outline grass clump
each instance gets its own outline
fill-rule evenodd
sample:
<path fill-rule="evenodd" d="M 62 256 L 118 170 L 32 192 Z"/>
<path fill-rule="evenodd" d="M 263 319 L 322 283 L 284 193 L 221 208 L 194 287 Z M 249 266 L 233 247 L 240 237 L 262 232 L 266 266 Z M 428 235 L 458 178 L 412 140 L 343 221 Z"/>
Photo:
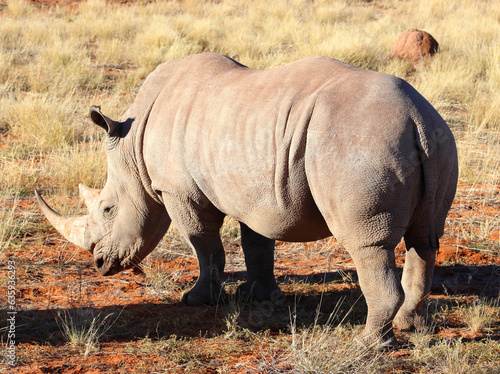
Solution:
<path fill-rule="evenodd" d="M 323 326 L 314 325 L 311 327 L 297 331 L 292 328 L 292 337 L 293 341 L 291 351 L 293 357 L 294 367 L 294 372 L 301 373 L 367 373 L 381 372 L 385 364 L 383 355 L 371 348 L 361 347 L 356 341 L 355 336 L 358 331 L 341 326 L 333 327 L 327 324 Z"/>
<path fill-rule="evenodd" d="M 104 151 L 101 144 L 92 142 L 88 144 L 79 144 L 64 151 L 54 153 L 47 158 L 50 175 L 52 189 L 67 195 L 74 195 L 78 193 L 78 184 L 81 183 L 94 188 L 102 188 L 106 182 L 107 172 L 106 158 L 103 156 Z"/>
<path fill-rule="evenodd" d="M 32 13 L 32 9 L 25 0 L 8 0 L 7 3 L 7 9 L 11 17 L 17 20 L 30 16 Z"/>
<path fill-rule="evenodd" d="M 495 348 L 495 342 L 479 343 L 475 342 L 465 343 L 461 339 L 455 340 L 446 339 L 439 342 L 428 350 L 428 355 L 422 363 L 424 367 L 435 372 L 446 374 L 492 374 L 497 372 L 500 363 L 498 357 L 499 350 L 498 343 Z"/>
<path fill-rule="evenodd" d="M 498 306 L 498 300 L 493 302 L 489 302 L 486 300 L 475 299 L 472 304 L 463 307 L 460 311 L 463 319 L 469 330 L 473 333 L 477 333 L 489 328 L 500 316 L 499 313 L 500 309 Z"/>
<path fill-rule="evenodd" d="M 68 311 L 58 315 L 57 322 L 63 335 L 67 341 L 69 345 L 76 349 L 85 356 L 87 356 L 98 351 L 100 338 L 107 332 L 113 323 L 110 319 L 113 313 L 102 316 L 101 313 L 95 315 L 91 309 L 81 308 L 77 308 L 74 312 Z"/>
<path fill-rule="evenodd" d="M 352 310 L 348 311 L 337 326 L 333 326 L 333 321 L 339 320 L 342 300 L 335 307 L 324 324 L 319 324 L 320 307 L 318 307 L 314 322 L 311 326 L 300 329 L 297 326 L 297 309 L 291 316 L 290 328 L 291 332 L 291 345 L 289 351 L 289 360 L 293 362 L 292 369 L 294 373 L 371 373 L 380 372 L 382 368 L 387 366 L 386 359 L 375 346 L 366 346 L 359 343 L 356 337 L 360 332 L 359 328 L 352 328 L 343 324 Z"/>
<path fill-rule="evenodd" d="M 149 285 L 154 293 L 161 295 L 163 298 L 171 300 L 178 300 L 182 291 L 182 288 L 178 281 L 184 269 L 181 265 L 173 271 L 162 266 L 162 262 L 156 260 L 154 256 L 150 254 L 141 264 L 141 268 L 145 274 Z"/>
<path fill-rule="evenodd" d="M 0 155 L 0 167 L 2 171 L 0 175 L 0 191 L 4 194 L 24 195 L 33 193 L 34 188 L 37 186 L 39 181 L 41 168 L 34 158 L 31 158 L 27 160 L 19 161 L 6 156 Z"/>

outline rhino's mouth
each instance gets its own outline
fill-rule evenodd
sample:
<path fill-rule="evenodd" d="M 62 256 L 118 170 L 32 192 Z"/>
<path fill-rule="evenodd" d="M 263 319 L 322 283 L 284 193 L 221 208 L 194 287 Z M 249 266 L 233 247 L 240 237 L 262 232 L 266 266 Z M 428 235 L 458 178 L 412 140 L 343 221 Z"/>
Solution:
<path fill-rule="evenodd" d="M 101 274 L 101 275 L 106 276 L 110 276 L 118 273 L 122 271 L 123 269 L 118 260 L 111 260 L 113 261 L 107 260 L 105 256 L 95 256 L 94 261 L 95 265 Z"/>
<path fill-rule="evenodd" d="M 110 276 L 121 272 L 124 268 L 122 267 L 118 258 L 111 258 L 105 253 L 111 253 L 110 248 L 106 248 L 106 251 L 103 251 L 104 246 L 102 244 L 102 239 L 98 243 L 91 243 L 90 248 L 90 252 L 94 254 L 94 261 L 95 265 L 99 271 L 103 276 Z"/>
<path fill-rule="evenodd" d="M 127 247 L 127 250 L 119 250 L 121 248 L 113 245 L 109 246 L 109 241 L 102 240 L 110 234 L 107 234 L 100 240 L 96 242 L 92 242 L 89 247 L 89 251 L 94 255 L 94 262 L 96 267 L 103 276 L 108 276 L 116 274 L 126 269 L 132 268 L 138 265 L 142 259 L 138 254 L 140 251 L 140 247 L 142 243 L 142 240 L 138 240 L 131 249 Z M 122 253 L 126 254 L 124 257 L 117 254 Z"/>

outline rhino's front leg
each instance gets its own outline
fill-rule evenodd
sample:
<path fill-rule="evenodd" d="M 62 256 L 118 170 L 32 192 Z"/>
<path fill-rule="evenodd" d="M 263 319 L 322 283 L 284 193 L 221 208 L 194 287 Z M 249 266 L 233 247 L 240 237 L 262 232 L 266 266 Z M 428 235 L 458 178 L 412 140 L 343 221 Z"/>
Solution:
<path fill-rule="evenodd" d="M 221 285 L 220 277 L 223 275 L 225 263 L 225 253 L 217 230 L 216 235 L 208 234 L 197 236 L 188 235 L 188 240 L 195 251 L 197 256 L 200 270 L 200 275 L 194 287 L 183 294 L 182 301 L 189 306 L 212 305 L 226 302 L 226 294 Z"/>
<path fill-rule="evenodd" d="M 221 285 L 220 278 L 224 272 L 225 262 L 225 255 L 219 232 L 223 222 L 224 215 L 206 200 L 198 203 L 188 199 L 180 199 L 164 192 L 163 197 L 165 206 L 175 226 L 192 247 L 197 255 L 200 271 L 199 277 L 194 287 L 183 294 L 182 301 L 190 306 L 213 305 L 225 301 L 226 295 Z"/>
<path fill-rule="evenodd" d="M 257 233 L 244 224 L 240 222 L 241 232 L 241 238 L 242 248 L 244 252 L 245 259 L 248 275 L 248 280 L 238 287 L 238 292 L 247 295 L 251 295 L 252 299 L 260 301 L 265 300 L 271 300 L 275 301 L 279 299 L 282 294 L 276 282 L 274 274 L 274 253 L 275 241 L 267 238 Z"/>

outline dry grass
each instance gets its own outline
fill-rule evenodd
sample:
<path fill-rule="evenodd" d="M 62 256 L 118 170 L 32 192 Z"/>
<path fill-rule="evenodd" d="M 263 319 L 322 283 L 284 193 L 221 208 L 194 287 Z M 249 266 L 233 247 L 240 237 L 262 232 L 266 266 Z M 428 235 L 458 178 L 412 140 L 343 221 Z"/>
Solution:
<path fill-rule="evenodd" d="M 313 326 L 300 329 L 297 327 L 296 312 L 292 315 L 290 324 L 292 339 L 289 359 L 293 364 L 293 372 L 302 373 L 369 373 L 380 372 L 386 366 L 385 357 L 373 347 L 365 347 L 358 344 L 356 338 L 360 331 L 355 329 L 349 328 L 340 324 L 336 327 L 331 326 L 333 321 L 339 318 L 337 314 L 340 307 L 340 302 L 331 314 L 327 322 L 323 325 L 318 324 L 319 307 Z"/>
<path fill-rule="evenodd" d="M 100 313 L 96 315 L 92 310 L 79 308 L 74 311 L 62 313 L 58 315 L 57 322 L 65 339 L 70 346 L 79 351 L 80 354 L 87 356 L 99 350 L 99 340 L 109 329 L 112 323 L 110 320 L 113 314 L 108 314 L 102 317 Z"/>
<path fill-rule="evenodd" d="M 17 201 L 15 201 L 10 208 L 6 206 L 8 202 L 4 197 L 0 201 L 0 261 L 5 262 L 6 256 L 6 252 L 9 246 L 11 241 L 16 235 L 16 234 L 21 228 L 15 219 L 15 212 Z"/>
<path fill-rule="evenodd" d="M 141 267 L 145 274 L 149 285 L 154 293 L 159 295 L 163 298 L 171 300 L 178 300 L 182 293 L 182 289 L 178 282 L 179 279 L 184 269 L 183 266 L 179 266 L 177 269 L 168 271 L 161 266 L 161 262 L 156 260 L 156 256 L 152 254 L 141 263 Z"/>
<path fill-rule="evenodd" d="M 497 299 L 496 301 L 480 300 L 474 300 L 472 304 L 464 308 L 462 308 L 461 313 L 466 324 L 469 330 L 473 333 L 477 333 L 482 331 L 491 327 L 498 317 L 498 313 L 500 310 L 498 303 L 500 301 Z"/>
<path fill-rule="evenodd" d="M 9 151 L 15 153 L 14 158 L 35 154 L 42 160 L 67 147 L 73 147 L 73 153 L 69 160 L 74 176 L 64 171 L 56 174 L 68 176 L 71 182 L 81 178 L 98 183 L 105 179 L 105 168 L 99 167 L 97 179 L 84 174 L 96 174 L 95 170 L 84 171 L 88 166 L 77 161 L 88 155 L 88 151 L 77 144 L 85 141 L 82 132 L 93 133 L 95 129 L 86 129 L 86 111 L 94 103 L 105 105 L 106 112 L 117 116 L 124 111 L 133 99 L 142 79 L 163 61 L 202 51 L 214 51 L 237 57 L 242 63 L 257 68 L 269 68 L 311 55 L 326 55 L 363 67 L 399 75 L 409 80 L 449 121 L 458 138 L 462 181 L 474 181 L 498 178 L 500 159 L 500 97 L 498 91 L 500 83 L 500 49 L 495 41 L 500 29 L 498 22 L 500 7 L 496 2 L 475 2 L 459 1 L 448 4 L 435 0 L 421 2 L 379 1 L 376 6 L 368 6 L 362 1 L 295 1 L 279 2 L 255 1 L 250 5 L 238 0 L 215 2 L 196 1 L 140 3 L 122 7 L 96 0 L 80 3 L 73 13 L 62 7 L 50 8 L 43 12 L 23 1 L 9 0 L 2 16 L 0 35 L 0 126 L 13 136 Z M 425 28 L 441 42 L 441 53 L 412 71 L 412 64 L 388 60 L 387 56 L 392 42 L 400 32 L 411 27 Z M 41 167 L 36 179 L 54 173 L 54 168 Z M 96 149 L 95 160 L 100 152 Z"/>
<path fill-rule="evenodd" d="M 442 340 L 432 347 L 427 350 L 425 359 L 422 362 L 422 368 L 428 372 L 434 372 L 446 374 L 476 374 L 495 373 L 498 368 L 498 358 L 494 359 L 490 361 L 492 354 L 494 358 L 498 353 L 498 348 L 491 342 L 486 344 L 482 343 L 464 343 L 461 338 L 457 340 Z"/>
<path fill-rule="evenodd" d="M 468 202 L 483 208 L 466 217 L 450 221 L 449 225 L 476 248 L 500 254 L 500 243 L 491 240 L 491 233 L 500 228 L 500 216 L 486 212 L 486 206 L 499 206 L 500 149 L 500 3 L 495 1 L 381 0 L 374 3 L 355 0 L 328 1 L 291 0 L 282 2 L 230 0 L 140 1 L 124 6 L 93 0 L 77 4 L 72 10 L 64 6 L 40 9 L 21 0 L 8 0 L 0 10 L 0 199 L 0 254 L 6 254 L 10 240 L 27 223 L 10 206 L 13 197 L 31 194 L 36 187 L 62 201 L 65 195 L 76 195 L 78 182 L 101 188 L 107 176 L 100 130 L 89 124 L 88 107 L 99 103 L 110 117 L 117 118 L 128 108 L 145 77 L 161 62 L 201 51 L 214 51 L 233 57 L 253 68 L 268 69 L 311 55 L 325 55 L 362 67 L 397 75 L 409 81 L 439 110 L 456 135 L 460 161 L 460 181 L 472 186 L 460 191 L 463 205 L 456 209 L 467 209 Z M 338 351 L 350 359 L 362 356 L 365 367 L 357 367 L 357 373 L 369 367 L 374 373 L 387 364 L 369 353 L 357 351 L 349 343 L 352 331 L 330 327 L 314 326 L 293 332 L 294 371 L 321 372 L 340 369 L 341 356 L 324 357 Z M 478 346 L 473 343 L 440 341 L 430 347 L 428 331 L 412 337 L 415 343 L 414 367 L 420 365 L 432 372 L 488 372 L 484 365 L 488 358 L 477 354 Z M 440 43 L 442 52 L 414 68 L 412 63 L 387 59 L 391 45 L 400 32 L 415 27 L 429 31 Z M 157 292 L 165 294 L 165 285 L 175 282 L 176 274 L 165 274 L 152 257 L 145 267 L 150 286 Z M 180 254 L 192 257 L 192 252 L 173 227 L 159 246 L 158 255 Z M 472 332 L 484 330 L 489 324 L 482 304 L 469 307 L 463 317 Z M 228 219 L 221 232 L 226 244 L 234 244 L 240 239 L 237 222 Z M 97 337 L 108 319 L 97 316 L 81 329 Z M 237 336 L 239 311 L 237 307 L 227 318 L 226 338 Z M 81 334 L 71 330 L 71 315 L 59 320 L 68 337 Z M 319 246 L 297 245 L 300 250 L 320 250 Z M 494 357 L 497 349 L 491 342 L 493 348 L 483 349 Z M 341 369 L 348 373 L 356 365 Z M 91 340 L 90 350 L 98 344 Z"/>

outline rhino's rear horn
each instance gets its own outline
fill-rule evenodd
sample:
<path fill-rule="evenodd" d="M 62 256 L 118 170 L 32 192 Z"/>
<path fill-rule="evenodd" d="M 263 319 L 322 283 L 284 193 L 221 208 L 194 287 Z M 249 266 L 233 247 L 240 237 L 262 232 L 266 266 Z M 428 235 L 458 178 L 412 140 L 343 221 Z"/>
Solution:
<path fill-rule="evenodd" d="M 106 131 L 109 136 L 116 136 L 118 129 L 118 123 L 109 118 L 103 114 L 102 114 L 100 106 L 91 106 L 89 113 L 91 118 L 94 123 L 102 128 Z"/>
<path fill-rule="evenodd" d="M 79 247 L 85 248 L 84 242 L 86 219 L 87 221 L 87 215 L 76 217 L 64 217 L 52 209 L 44 200 L 39 193 L 35 189 L 35 194 L 38 204 L 48 221 L 53 225 L 55 229 L 69 241 Z"/>
<path fill-rule="evenodd" d="M 88 210 L 91 211 L 94 209 L 100 194 L 102 190 L 100 189 L 96 189 L 88 187 L 80 183 L 79 185 L 79 189 L 80 197 L 83 199 Z"/>

